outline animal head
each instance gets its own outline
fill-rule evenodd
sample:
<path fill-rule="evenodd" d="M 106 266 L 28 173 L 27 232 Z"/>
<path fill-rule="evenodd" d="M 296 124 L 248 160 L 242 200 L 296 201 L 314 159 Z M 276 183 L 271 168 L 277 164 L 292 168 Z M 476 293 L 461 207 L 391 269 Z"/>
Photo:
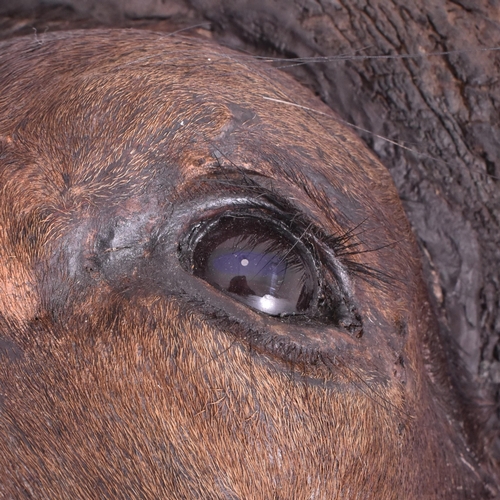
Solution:
<path fill-rule="evenodd" d="M 461 427 L 460 406 L 450 388 L 447 363 L 422 282 L 418 250 L 388 172 L 328 108 L 292 79 L 254 60 L 206 42 L 144 32 L 103 30 L 54 34 L 3 42 L 0 59 L 0 239 L 1 429 L 0 456 L 3 490 L 8 498 L 23 494 L 35 498 L 308 498 L 484 498 L 484 482 Z"/>

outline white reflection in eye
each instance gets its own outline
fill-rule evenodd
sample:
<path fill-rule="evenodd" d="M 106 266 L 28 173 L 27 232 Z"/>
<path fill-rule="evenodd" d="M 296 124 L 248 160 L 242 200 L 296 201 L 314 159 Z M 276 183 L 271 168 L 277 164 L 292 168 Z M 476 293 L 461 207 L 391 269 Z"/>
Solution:
<path fill-rule="evenodd" d="M 254 296 L 247 296 L 245 302 L 247 303 L 252 307 L 268 314 L 272 315 L 276 315 L 285 314 L 291 310 L 296 306 L 290 300 L 282 299 L 267 294 L 262 297 Z"/>

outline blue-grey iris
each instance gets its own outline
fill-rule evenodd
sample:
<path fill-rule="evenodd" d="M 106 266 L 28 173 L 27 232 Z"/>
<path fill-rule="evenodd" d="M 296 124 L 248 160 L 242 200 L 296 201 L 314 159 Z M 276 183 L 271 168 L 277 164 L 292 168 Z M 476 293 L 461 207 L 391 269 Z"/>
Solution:
<path fill-rule="evenodd" d="M 258 310 L 271 315 L 285 315 L 303 312 L 309 308 L 314 295 L 315 283 L 315 274 L 304 246 L 282 228 L 278 226 L 255 217 L 224 216 L 211 226 L 197 243 L 193 254 L 194 274 L 238 300 Z"/>

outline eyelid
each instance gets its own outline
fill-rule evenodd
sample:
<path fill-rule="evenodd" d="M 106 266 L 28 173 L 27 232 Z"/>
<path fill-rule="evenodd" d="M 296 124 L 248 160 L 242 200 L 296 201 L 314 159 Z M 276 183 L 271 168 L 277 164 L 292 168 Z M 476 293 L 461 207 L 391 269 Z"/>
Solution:
<path fill-rule="evenodd" d="M 327 265 L 338 280 L 345 285 L 344 288 L 350 288 L 350 279 L 344 256 L 352 254 L 350 248 L 356 235 L 350 227 L 336 234 L 332 234 L 322 229 L 321 224 L 316 218 L 311 215 L 305 207 L 297 206 L 273 192 L 257 183 L 252 184 L 250 190 L 239 177 L 238 182 L 230 183 L 230 187 L 237 187 L 243 191 L 242 195 L 234 194 L 228 194 L 223 191 L 216 194 L 212 190 L 209 196 L 207 196 L 205 181 L 197 179 L 198 192 L 202 197 L 193 202 L 184 210 L 190 214 L 190 231 L 196 230 L 198 226 L 225 213 L 249 210 L 263 211 L 270 218 L 282 224 L 294 235 L 308 244 L 315 258 L 319 259 L 318 253 L 323 254 L 324 258 L 321 265 Z M 204 189 L 199 189 L 201 184 Z M 346 262 L 348 268 L 350 262 Z"/>

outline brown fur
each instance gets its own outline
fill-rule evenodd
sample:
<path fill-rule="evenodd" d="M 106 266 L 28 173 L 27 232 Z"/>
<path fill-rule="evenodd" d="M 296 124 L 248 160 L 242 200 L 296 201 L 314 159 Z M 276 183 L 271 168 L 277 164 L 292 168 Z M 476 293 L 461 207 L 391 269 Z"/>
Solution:
<path fill-rule="evenodd" d="M 260 63 L 210 44 L 148 33 L 104 30 L 53 34 L 4 42 L 0 52 L 0 354 L 0 437 L 0 494 L 5 498 L 89 498 L 360 499 L 485 498 L 495 491 L 463 432 L 460 405 L 451 392 L 445 360 L 421 280 L 416 246 L 389 175 L 353 134 L 337 123 L 333 114 L 293 81 Z M 190 274 L 179 262 L 179 245 L 192 224 L 206 217 L 218 200 L 264 195 L 285 199 L 327 238 L 351 233 L 352 255 L 339 255 L 353 300 L 363 322 L 363 335 L 357 336 L 331 323 L 273 318 L 249 309 Z"/>

